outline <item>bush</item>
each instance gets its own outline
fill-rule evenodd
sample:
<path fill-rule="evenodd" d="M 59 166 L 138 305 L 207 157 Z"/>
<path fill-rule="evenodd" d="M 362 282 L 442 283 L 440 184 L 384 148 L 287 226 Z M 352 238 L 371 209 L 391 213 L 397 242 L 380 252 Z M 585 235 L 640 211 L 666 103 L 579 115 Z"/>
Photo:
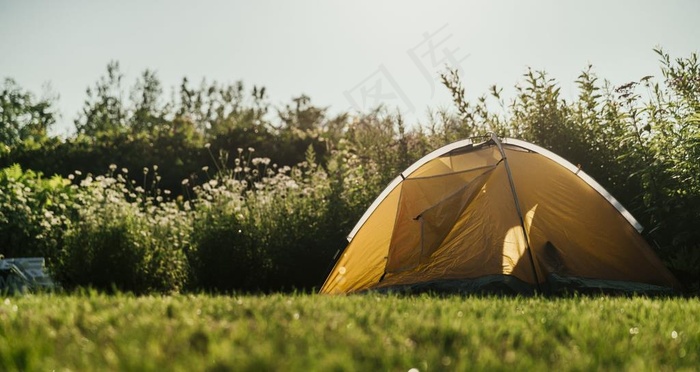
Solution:
<path fill-rule="evenodd" d="M 62 244 L 64 229 L 70 225 L 69 214 L 71 207 L 71 191 L 68 186 L 71 182 L 60 177 L 54 177 L 50 179 L 43 179 L 41 173 L 36 173 L 30 170 L 23 171 L 19 165 L 14 165 L 0 170 L 0 254 L 8 258 L 15 257 L 46 257 L 48 266 L 53 265 L 53 260 Z"/>
<path fill-rule="evenodd" d="M 265 291 L 298 288 L 307 288 L 321 284 L 328 264 L 337 247 L 328 243 L 339 233 L 331 234 L 333 221 L 329 217 L 329 205 L 330 183 L 325 171 L 316 164 L 313 150 L 309 148 L 306 161 L 294 167 L 278 167 L 266 158 L 252 158 L 252 149 L 245 153 L 240 149 L 232 170 L 220 166 L 226 162 L 223 158 L 218 161 L 219 172 L 208 182 L 193 189 L 197 199 L 193 202 L 194 224 L 192 246 L 189 256 L 196 284 L 199 288 L 220 291 L 243 290 L 261 290 Z"/>
<path fill-rule="evenodd" d="M 92 287 L 102 290 L 118 290 L 139 293 L 154 292 L 177 292 L 185 286 L 187 275 L 187 264 L 184 253 L 187 248 L 191 225 L 186 214 L 173 202 L 165 201 L 157 188 L 147 191 L 142 187 L 137 187 L 127 179 L 126 169 L 124 173 L 93 178 L 89 175 L 74 187 L 76 191 L 76 202 L 79 207 L 74 221 L 66 232 L 65 241 L 55 272 L 56 276 L 67 288 Z"/>

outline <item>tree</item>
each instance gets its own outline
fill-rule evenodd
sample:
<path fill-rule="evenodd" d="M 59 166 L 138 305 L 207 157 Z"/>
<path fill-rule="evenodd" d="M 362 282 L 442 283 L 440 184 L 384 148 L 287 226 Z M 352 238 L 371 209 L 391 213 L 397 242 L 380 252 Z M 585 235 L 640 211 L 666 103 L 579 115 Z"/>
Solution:
<path fill-rule="evenodd" d="M 40 142 L 47 137 L 49 128 L 55 124 L 57 115 L 53 106 L 58 96 L 47 93 L 45 98 L 38 99 L 30 92 L 22 89 L 13 79 L 7 78 L 2 86 L 0 96 L 0 142 L 6 146 L 12 148 L 25 141 L 29 140 Z"/>
<path fill-rule="evenodd" d="M 169 112 L 169 107 L 162 104 L 161 99 L 163 89 L 160 81 L 157 77 L 155 71 L 146 69 L 138 80 L 132 89 L 131 96 L 133 111 L 128 121 L 129 125 L 134 132 L 158 132 L 162 130 L 166 121 L 164 117 Z"/>
<path fill-rule="evenodd" d="M 122 88 L 121 83 L 124 75 L 120 72 L 119 62 L 113 61 L 107 65 L 107 75 L 100 78 L 93 88 L 87 88 L 86 92 L 87 98 L 81 113 L 74 123 L 78 134 L 82 134 L 91 137 L 95 137 L 101 132 L 117 132 L 123 130 L 126 125 L 126 110 L 122 101 Z"/>

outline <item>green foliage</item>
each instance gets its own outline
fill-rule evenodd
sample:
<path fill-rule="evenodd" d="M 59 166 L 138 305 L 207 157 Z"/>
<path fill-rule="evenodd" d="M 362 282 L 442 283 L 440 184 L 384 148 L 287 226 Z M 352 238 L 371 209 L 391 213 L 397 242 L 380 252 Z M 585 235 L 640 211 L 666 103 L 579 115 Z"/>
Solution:
<path fill-rule="evenodd" d="M 191 228 L 188 217 L 175 203 L 164 201 L 161 191 L 155 187 L 155 181 L 150 190 L 129 180 L 127 170 L 123 169 L 121 173 L 95 177 L 88 175 L 75 187 L 76 216 L 65 234 L 65 242 L 54 269 L 54 276 L 67 288 L 90 287 L 102 290 L 116 289 L 138 293 L 178 291 L 184 287 L 187 277 L 187 261 L 184 253 L 188 246 Z M 145 167 L 144 174 L 149 172 Z M 113 165 L 112 172 L 117 168 Z"/>
<path fill-rule="evenodd" d="M 165 117 L 169 108 L 163 105 L 161 101 L 161 97 L 163 90 L 155 72 L 150 70 L 145 70 L 137 81 L 131 92 L 131 98 L 133 106 L 133 112 L 131 120 L 131 126 L 133 131 L 137 133 L 160 133 L 171 129 Z"/>
<path fill-rule="evenodd" d="M 194 225 L 192 242 L 193 246 L 189 254 L 194 276 L 198 287 L 209 290 L 275 290 L 297 288 L 308 288 L 320 284 L 333 251 L 332 240 L 339 237 L 339 232 L 333 233 L 333 221 L 329 219 L 329 206 L 330 184 L 325 171 L 317 165 L 314 151 L 310 146 L 306 154 L 307 160 L 294 167 L 279 167 L 267 158 L 252 157 L 254 149 L 239 150 L 232 169 L 225 166 L 227 154 L 223 152 L 217 163 L 217 172 L 211 180 L 193 189 L 196 198 L 193 204 Z"/>
<path fill-rule="evenodd" d="M 673 61 L 660 49 L 656 53 L 661 57 L 664 86 L 646 79 L 638 83 L 651 91 L 648 100 L 636 111 L 630 113 L 636 136 L 636 149 L 644 158 L 646 166 L 639 169 L 644 190 L 644 204 L 647 208 L 650 222 L 654 230 L 652 236 L 657 243 L 659 252 L 666 257 L 675 257 L 675 262 L 685 262 L 684 266 L 676 266 L 682 276 L 696 288 L 700 288 L 700 266 L 689 266 L 700 258 L 700 234 L 696 223 L 700 209 L 700 182 L 698 176 L 700 169 L 700 99 L 700 68 L 696 54 Z"/>
<path fill-rule="evenodd" d="M 512 130 L 515 137 L 524 139 L 530 142 L 537 143 L 546 148 L 562 147 L 568 145 L 566 136 L 570 134 L 568 118 L 568 108 L 559 95 L 560 89 L 554 80 L 547 77 L 546 73 L 529 70 L 525 75 L 525 82 L 521 85 L 516 86 L 518 95 L 511 105 L 511 109 L 513 113 Z"/>
<path fill-rule="evenodd" d="M 43 98 L 37 100 L 31 92 L 25 91 L 12 79 L 6 78 L 3 85 L 0 89 L 0 155 L 3 155 L 13 147 L 23 142 L 40 143 L 47 138 L 50 127 L 55 124 L 57 115 L 52 106 L 55 102 L 57 97 L 50 94 Z"/>
<path fill-rule="evenodd" d="M 45 180 L 40 173 L 36 173 L 30 170 L 24 171 L 16 164 L 8 168 L 0 169 L 0 254 L 8 258 L 17 257 L 47 257 L 50 265 L 62 246 L 64 230 L 70 226 L 69 215 L 72 205 L 71 191 L 68 186 L 69 181 L 57 176 Z"/>
<path fill-rule="evenodd" d="M 124 75 L 121 73 L 118 62 L 112 60 L 107 67 L 107 75 L 100 78 L 93 88 L 87 88 L 86 91 L 87 98 L 79 118 L 75 120 L 75 126 L 78 134 L 82 134 L 91 137 L 95 137 L 100 133 L 116 133 L 124 129 L 126 125 L 126 109 L 123 102 L 122 81 Z"/>
<path fill-rule="evenodd" d="M 405 297 L 366 295 L 353 296 L 285 295 L 219 297 L 201 296 L 108 296 L 89 294 L 75 296 L 29 296 L 0 300 L 0 370 L 49 370 L 58 367 L 67 370 L 136 370 L 140 371 L 183 370 L 403 370 L 558 370 L 695 370 L 700 363 L 700 325 L 690 314 L 699 313 L 700 305 L 697 299 L 666 299 L 587 297 L 561 299 L 452 297 Z"/>
<path fill-rule="evenodd" d="M 303 96 L 294 100 L 296 104 L 278 111 L 278 120 L 269 117 L 270 105 L 266 97 L 264 88 L 254 87 L 249 93 L 240 82 L 230 84 L 208 83 L 205 79 L 198 88 L 191 87 L 187 79 L 183 79 L 178 95 L 167 101 L 163 96 L 163 89 L 155 72 L 146 69 L 130 89 L 130 100 L 124 90 L 124 77 L 117 62 L 111 62 L 107 67 L 107 72 L 94 86 L 87 89 L 87 99 L 81 113 L 75 123 L 78 134 L 63 141 L 56 139 L 43 141 L 41 147 L 28 140 L 0 148 L 0 167 L 18 163 L 29 169 L 66 176 L 76 168 L 86 173 L 99 174 L 110 164 L 115 163 L 130 169 L 139 169 L 156 164 L 161 165 L 162 187 L 179 193 L 181 180 L 195 174 L 208 159 L 208 154 L 202 148 L 205 142 L 232 153 L 238 148 L 254 147 L 278 164 L 292 166 L 304 160 L 304 151 L 312 145 L 321 162 L 325 162 L 331 147 L 327 141 L 338 138 L 345 116 L 327 119 L 324 109 L 313 106 L 309 98 Z"/>
<path fill-rule="evenodd" d="M 465 90 L 457 70 L 449 70 L 441 74 L 441 81 L 451 93 L 457 112 L 456 116 L 445 110 L 438 111 L 439 123 L 432 116 L 429 129 L 431 136 L 438 139 L 437 145 L 440 146 L 467 138 L 471 138 L 483 136 L 490 131 L 499 135 L 508 135 L 511 123 L 504 117 L 500 116 L 489 109 L 487 96 L 484 95 L 478 98 L 476 103 L 470 102 L 465 95 Z M 502 90 L 493 85 L 490 89 L 490 96 L 496 99 L 500 107 L 505 106 L 500 94 Z M 531 81 L 536 81 L 533 75 Z"/>

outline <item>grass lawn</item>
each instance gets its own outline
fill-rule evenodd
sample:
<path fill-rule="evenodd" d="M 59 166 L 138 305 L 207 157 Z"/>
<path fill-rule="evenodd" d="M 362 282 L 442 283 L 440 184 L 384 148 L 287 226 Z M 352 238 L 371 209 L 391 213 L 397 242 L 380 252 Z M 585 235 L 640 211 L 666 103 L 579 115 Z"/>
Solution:
<path fill-rule="evenodd" d="M 145 297 L 87 294 L 83 295 L 36 295 L 0 298 L 0 371 L 54 371 L 123 370 L 151 371 L 234 370 L 310 370 L 407 371 L 414 368 L 420 371 L 439 370 L 694 370 L 700 367 L 700 299 L 667 299 L 584 297 L 561 299 L 465 297 L 401 297 L 369 294 L 344 297 L 312 295 L 223 296 L 179 296 Z"/>

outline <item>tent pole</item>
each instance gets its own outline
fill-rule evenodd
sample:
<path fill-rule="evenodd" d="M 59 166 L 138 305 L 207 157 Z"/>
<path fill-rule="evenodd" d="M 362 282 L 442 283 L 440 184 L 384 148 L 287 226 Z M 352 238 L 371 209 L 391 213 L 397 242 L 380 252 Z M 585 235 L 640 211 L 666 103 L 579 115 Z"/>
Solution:
<path fill-rule="evenodd" d="M 536 268 L 534 262 L 534 256 L 529 243 L 529 237 L 525 226 L 522 212 L 520 207 L 520 203 L 516 192 L 514 183 L 506 154 L 498 137 L 495 133 L 491 133 L 491 139 L 497 146 L 502 157 L 507 174 L 513 198 L 523 232 L 525 239 L 527 252 L 529 253 L 532 270 L 536 281 L 538 291 L 542 292 Z"/>

